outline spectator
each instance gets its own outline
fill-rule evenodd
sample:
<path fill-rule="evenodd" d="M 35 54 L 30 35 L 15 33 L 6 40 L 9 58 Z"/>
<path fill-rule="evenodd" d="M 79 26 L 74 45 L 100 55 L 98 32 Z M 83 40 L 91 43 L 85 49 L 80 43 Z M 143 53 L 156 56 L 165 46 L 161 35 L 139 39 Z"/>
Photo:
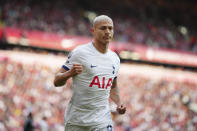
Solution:
<path fill-rule="evenodd" d="M 128 1 L 124 0 L 116 6 L 121 7 L 129 7 L 125 14 L 124 10 L 117 13 L 113 9 L 117 2 L 111 2 L 111 4 L 105 4 L 105 6 L 110 6 L 111 10 L 109 12 L 114 20 L 116 33 L 114 40 L 118 41 L 130 43 L 141 44 L 158 48 L 167 48 L 183 50 L 196 52 L 195 44 L 197 33 L 195 29 L 196 25 L 196 21 L 193 19 L 195 15 L 196 9 L 193 5 L 196 5 L 186 1 L 178 2 L 180 1 L 167 2 L 169 1 L 158 0 L 158 2 L 151 1 L 148 2 L 144 0 L 140 5 L 136 0 Z M 9 0 L 2 2 L 0 8 L 2 8 L 2 22 L 4 27 L 8 27 L 13 26 L 21 29 L 32 30 L 38 30 L 48 32 L 54 32 L 60 34 L 76 35 L 85 36 L 90 36 L 91 34 L 89 30 L 90 28 L 89 20 L 86 9 L 80 3 L 79 5 L 77 0 L 71 2 L 59 0 L 47 2 L 34 1 L 30 0 L 12 1 Z M 90 3 L 97 7 L 99 7 L 99 2 L 98 4 Z M 192 10 L 185 11 L 186 6 Z M 79 10 L 72 11 L 73 8 Z M 95 8 L 95 12 L 99 11 Z M 127 13 L 128 12 L 133 12 L 131 13 Z M 104 6 L 102 3 L 102 7 Z M 179 15 L 176 14 L 183 14 Z"/>
<path fill-rule="evenodd" d="M 44 116 L 41 121 L 40 123 L 41 131 L 48 131 L 48 129 L 47 118 Z"/>
<path fill-rule="evenodd" d="M 137 73 L 127 74 L 131 71 L 127 71 L 126 74 L 120 70 L 119 79 L 120 94 L 127 107 L 127 111 L 125 115 L 121 117 L 117 115 L 113 112 L 114 105 L 111 101 L 112 116 L 115 127 L 115 131 L 122 130 L 158 130 L 162 131 L 171 130 L 187 130 L 192 129 L 196 130 L 196 115 L 193 110 L 196 110 L 196 106 L 187 107 L 184 102 L 182 96 L 189 96 L 190 103 L 197 103 L 197 96 L 195 92 L 197 91 L 197 85 L 196 81 L 189 81 L 190 77 L 189 75 L 186 80 L 179 80 L 186 74 L 192 74 L 192 79 L 197 77 L 196 73 L 187 72 L 185 73 L 179 69 L 174 70 L 175 73 L 169 73 L 174 77 L 170 78 L 162 77 L 158 73 L 155 79 L 151 70 L 151 77 L 145 73 L 143 65 L 143 69 L 134 67 Z M 56 62 L 53 64 L 49 64 L 43 60 L 48 60 L 51 55 L 57 59 L 64 57 L 61 55 L 56 55 L 52 54 L 48 55 L 42 59 L 43 55 L 42 53 L 36 53 L 39 57 L 32 56 L 28 52 L 20 56 L 20 60 L 16 60 L 16 56 L 13 62 L 7 53 L 6 58 L 2 59 L 0 55 L 0 129 L 15 130 L 23 130 L 25 116 L 31 108 L 34 114 L 34 127 L 37 127 L 44 114 L 47 118 L 46 122 L 49 130 L 61 131 L 64 130 L 63 121 L 63 117 L 64 111 L 72 94 L 71 87 L 71 81 L 68 81 L 66 88 L 59 87 L 58 89 L 53 89 L 53 78 L 58 66 Z M 165 72 L 164 74 L 168 73 L 165 68 L 159 68 L 159 72 L 161 71 Z M 158 67 L 146 67 L 149 73 L 152 68 L 156 69 Z M 178 79 L 176 79 L 176 72 L 183 73 L 178 75 Z M 37 62 L 30 63 L 31 59 L 35 60 L 35 57 Z M 51 108 L 56 104 L 57 108 Z M 37 60 L 41 59 L 42 63 L 37 61 Z M 134 69 L 131 65 L 130 70 Z M 20 51 L 12 51 L 16 53 Z M 137 74 L 141 72 L 141 76 Z M 27 58 L 29 59 L 24 59 L 23 57 Z M 185 97 L 187 103 L 187 97 Z"/>
<path fill-rule="evenodd" d="M 31 112 L 28 114 L 26 121 L 25 119 L 24 127 L 24 131 L 33 131 L 34 129 L 33 116 Z"/>

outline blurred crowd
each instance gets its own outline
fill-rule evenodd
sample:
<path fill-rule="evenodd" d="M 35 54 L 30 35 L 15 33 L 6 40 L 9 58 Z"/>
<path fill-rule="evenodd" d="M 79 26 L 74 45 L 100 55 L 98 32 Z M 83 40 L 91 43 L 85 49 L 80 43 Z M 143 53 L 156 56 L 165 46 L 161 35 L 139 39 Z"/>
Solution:
<path fill-rule="evenodd" d="M 64 117 L 64 112 L 71 96 L 71 80 L 68 81 L 67 85 L 63 87 L 55 88 L 53 84 L 54 75 L 58 68 L 38 63 L 31 64 L 18 61 L 14 61 L 6 57 L 2 57 L 0 60 L 0 130 L 5 131 L 11 130 L 12 131 L 21 131 L 28 121 L 32 121 L 32 125 L 35 131 L 45 131 L 43 129 L 51 131 L 64 131 L 63 121 Z M 190 82 L 175 82 L 164 80 L 157 80 L 133 74 L 129 76 L 119 71 L 119 76 L 118 78 L 120 90 L 120 94 L 124 103 L 127 105 L 127 111 L 125 115 L 118 115 L 115 110 L 116 106 L 113 102 L 110 102 L 111 109 L 115 127 L 115 131 L 187 131 L 193 131 L 197 130 L 197 92 L 197 85 Z"/>
<path fill-rule="evenodd" d="M 42 127 L 41 122 L 44 118 L 50 128 L 51 131 L 61 131 L 64 129 L 62 125 L 65 107 L 71 95 L 71 91 L 69 87 L 65 88 L 61 88 L 55 89 L 53 85 L 54 71 L 56 71 L 47 66 L 40 64 L 35 63 L 34 65 L 22 64 L 24 63 L 10 61 L 10 60 L 6 58 L 0 61 L 0 121 L 0 130 L 5 131 L 11 130 L 14 131 L 21 131 L 25 122 L 26 117 L 31 113 L 33 118 L 35 130 L 40 130 Z"/>
<path fill-rule="evenodd" d="M 119 80 L 120 79 L 121 95 L 122 96 L 127 105 L 127 115 L 122 116 L 118 116 L 115 118 L 115 122 L 121 125 L 120 129 L 125 130 L 125 129 L 133 131 L 193 131 L 197 130 L 197 109 L 196 105 L 197 99 L 197 95 L 195 94 L 197 85 L 195 84 L 185 82 L 171 82 L 163 80 L 154 80 L 150 78 L 141 77 L 134 74 L 129 77 L 120 74 Z M 121 81 L 125 81 L 123 84 Z"/>
<path fill-rule="evenodd" d="M 182 50 L 187 51 L 197 52 L 197 43 L 196 38 L 197 36 L 195 20 L 196 9 L 195 4 L 191 2 L 174 0 L 175 1 L 155 0 L 148 1 L 144 0 L 140 2 L 136 0 L 129 1 L 125 0 L 119 2 L 118 0 L 105 2 L 107 1 L 102 0 L 97 3 L 93 2 L 81 1 L 76 0 L 70 1 L 66 1 L 58 0 L 54 1 L 22 0 L 8 0 L 1 2 L 0 11 L 0 19 L 3 26 L 10 26 L 19 27 L 22 29 L 39 30 L 49 32 L 55 32 L 59 34 L 65 34 L 85 36 L 90 36 L 91 34 L 89 30 L 91 27 L 91 18 L 94 17 L 94 13 L 99 14 L 106 14 L 113 18 L 115 27 L 115 40 L 125 42 L 129 44 L 143 44 L 150 46 L 161 48 L 169 48 Z M 119 9 L 118 11 L 115 9 Z"/>

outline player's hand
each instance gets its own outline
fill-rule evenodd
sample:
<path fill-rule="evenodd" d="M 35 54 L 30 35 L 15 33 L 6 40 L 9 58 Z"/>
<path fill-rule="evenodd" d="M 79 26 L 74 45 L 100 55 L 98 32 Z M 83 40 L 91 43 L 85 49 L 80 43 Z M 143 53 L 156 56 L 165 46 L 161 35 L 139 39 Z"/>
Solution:
<path fill-rule="evenodd" d="M 124 114 L 126 111 L 126 106 L 125 106 L 122 104 L 121 104 L 117 106 L 117 112 L 120 114 Z"/>
<path fill-rule="evenodd" d="M 81 73 L 82 73 L 83 67 L 81 64 L 73 64 L 72 68 L 70 70 L 70 74 L 71 76 L 75 76 Z"/>

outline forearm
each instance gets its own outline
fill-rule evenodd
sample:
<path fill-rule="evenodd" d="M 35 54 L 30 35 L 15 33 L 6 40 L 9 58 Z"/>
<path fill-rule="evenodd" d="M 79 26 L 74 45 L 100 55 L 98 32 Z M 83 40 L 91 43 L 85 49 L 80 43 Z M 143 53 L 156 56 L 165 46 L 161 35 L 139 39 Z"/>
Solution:
<path fill-rule="evenodd" d="M 54 84 L 56 87 L 63 86 L 66 82 L 71 76 L 69 71 L 61 73 L 57 73 L 54 80 Z"/>
<path fill-rule="evenodd" d="M 117 78 L 115 78 L 112 85 L 110 93 L 110 97 L 117 105 L 117 112 L 120 114 L 124 114 L 126 112 L 126 108 L 122 102 L 121 101 L 119 93 L 119 90 L 117 86 Z"/>
<path fill-rule="evenodd" d="M 119 91 L 118 87 L 113 87 L 110 92 L 110 98 L 118 105 L 122 104 L 121 103 L 119 92 Z"/>
<path fill-rule="evenodd" d="M 72 68 L 68 70 L 66 70 L 63 68 L 60 69 L 59 73 L 56 74 L 54 81 L 54 85 L 58 87 L 59 86 L 63 86 L 66 82 L 68 79 L 81 73 L 82 73 L 82 69 L 83 69 L 81 64 L 73 64 Z"/>

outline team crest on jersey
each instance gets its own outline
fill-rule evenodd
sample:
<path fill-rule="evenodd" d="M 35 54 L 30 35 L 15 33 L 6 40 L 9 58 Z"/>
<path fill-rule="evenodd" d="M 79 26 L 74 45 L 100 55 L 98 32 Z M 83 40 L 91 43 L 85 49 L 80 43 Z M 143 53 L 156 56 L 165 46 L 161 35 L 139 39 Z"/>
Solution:
<path fill-rule="evenodd" d="M 116 66 L 112 65 L 113 70 L 112 73 L 113 74 L 115 74 L 115 67 Z"/>
<path fill-rule="evenodd" d="M 112 125 L 108 125 L 107 127 L 107 131 L 114 131 L 112 129 Z"/>

